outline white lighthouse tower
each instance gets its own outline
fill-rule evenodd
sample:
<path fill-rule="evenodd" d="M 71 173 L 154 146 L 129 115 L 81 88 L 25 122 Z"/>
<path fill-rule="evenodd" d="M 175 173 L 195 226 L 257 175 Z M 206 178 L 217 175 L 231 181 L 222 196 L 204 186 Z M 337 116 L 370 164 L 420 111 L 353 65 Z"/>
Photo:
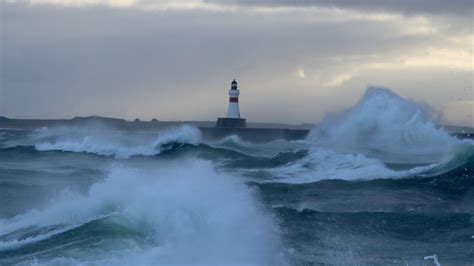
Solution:
<path fill-rule="evenodd" d="M 238 99 L 240 92 L 237 87 L 237 83 L 235 79 L 231 83 L 231 87 L 228 93 L 229 95 L 229 100 L 227 114 L 226 118 L 218 118 L 216 125 L 216 127 L 241 128 L 246 127 L 246 119 L 241 118 L 239 107 L 239 101 Z"/>
<path fill-rule="evenodd" d="M 240 93 L 237 87 L 237 83 L 234 78 L 231 84 L 231 88 L 229 91 L 229 102 L 227 114 L 227 118 L 240 118 L 239 104 L 238 99 Z"/>

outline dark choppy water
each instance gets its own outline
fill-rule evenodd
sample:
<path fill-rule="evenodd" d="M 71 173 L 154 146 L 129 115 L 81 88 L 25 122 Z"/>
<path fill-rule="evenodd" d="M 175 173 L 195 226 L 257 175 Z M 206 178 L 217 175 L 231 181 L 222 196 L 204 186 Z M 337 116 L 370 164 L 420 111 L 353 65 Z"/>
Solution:
<path fill-rule="evenodd" d="M 77 128 L 45 128 L 33 130 L 0 130 L 0 265 L 20 264 L 85 265 L 227 264 L 286 265 L 435 265 L 434 260 L 424 256 L 436 255 L 441 265 L 474 265 L 474 149 L 471 141 L 456 139 L 436 128 L 417 106 L 383 90 L 371 90 L 356 106 L 344 113 L 327 118 L 306 140 L 290 142 L 281 140 L 258 144 L 231 137 L 221 140 L 203 141 L 197 128 L 184 127 L 155 132 L 120 131 L 94 125 Z"/>

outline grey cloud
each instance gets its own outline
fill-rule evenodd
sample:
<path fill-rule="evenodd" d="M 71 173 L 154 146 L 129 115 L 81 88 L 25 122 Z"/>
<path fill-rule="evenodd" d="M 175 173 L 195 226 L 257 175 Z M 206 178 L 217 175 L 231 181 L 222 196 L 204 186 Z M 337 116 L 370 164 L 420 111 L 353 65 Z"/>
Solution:
<path fill-rule="evenodd" d="M 388 55 L 392 58 L 421 49 L 428 44 L 436 44 L 445 36 L 433 35 L 422 36 L 401 34 L 394 22 L 378 23 L 361 20 L 354 21 L 336 20 L 311 22 L 300 18 L 298 13 L 287 14 L 284 18 L 277 14 L 260 14 L 253 12 L 211 12 L 200 10 L 174 10 L 154 12 L 146 12 L 135 9 L 118 9 L 102 7 L 71 8 L 56 6 L 32 6 L 20 4 L 5 4 L 2 8 L 2 51 L 0 62 L 2 66 L 1 81 L 3 114 L 13 117 L 72 117 L 76 115 L 104 115 L 129 118 L 188 119 L 211 120 L 225 113 L 228 84 L 232 78 L 237 78 L 242 89 L 241 112 L 251 121 L 316 122 L 323 114 L 349 104 L 361 94 L 367 84 L 396 85 L 401 75 L 385 72 L 373 74 L 364 72 L 341 88 L 325 89 L 316 81 L 309 80 L 315 75 L 323 77 L 345 72 L 374 58 L 382 60 Z M 466 83 L 462 80 L 454 84 L 444 77 L 450 73 L 442 71 L 432 78 L 424 76 L 423 80 L 430 80 L 429 84 L 415 82 L 418 73 L 403 72 L 404 87 L 414 84 L 430 85 L 430 103 L 444 97 L 443 86 L 451 85 L 452 92 Z M 306 68 L 308 81 L 302 81 L 292 74 L 299 67 Z M 415 86 L 412 92 L 406 90 L 406 95 L 423 93 L 423 88 Z M 334 61 L 333 57 L 341 57 L 341 61 Z M 346 57 L 355 59 L 349 62 Z"/>
<path fill-rule="evenodd" d="M 281 7 L 297 7 L 314 6 L 347 9 L 354 9 L 366 11 L 387 11 L 401 13 L 409 15 L 430 13 L 435 14 L 454 14 L 473 17 L 473 11 L 474 5 L 472 0 L 451 0 L 447 1 L 441 0 L 362 0 L 358 1 L 344 0 L 206 0 L 206 2 L 218 4 L 229 4 L 247 6 Z"/>

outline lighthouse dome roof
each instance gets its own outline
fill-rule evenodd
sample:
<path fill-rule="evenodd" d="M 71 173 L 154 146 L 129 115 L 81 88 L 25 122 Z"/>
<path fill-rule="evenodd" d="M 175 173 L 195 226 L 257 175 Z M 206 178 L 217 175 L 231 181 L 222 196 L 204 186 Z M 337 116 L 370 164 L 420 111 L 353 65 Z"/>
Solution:
<path fill-rule="evenodd" d="M 236 80 L 234 79 L 231 84 L 237 84 Z"/>

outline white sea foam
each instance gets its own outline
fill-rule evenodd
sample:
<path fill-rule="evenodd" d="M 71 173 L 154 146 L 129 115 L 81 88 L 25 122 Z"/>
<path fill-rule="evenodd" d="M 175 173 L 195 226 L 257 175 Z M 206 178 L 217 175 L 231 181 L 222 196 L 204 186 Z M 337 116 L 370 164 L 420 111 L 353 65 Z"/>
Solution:
<path fill-rule="evenodd" d="M 144 167 L 137 169 L 124 166 L 116 166 L 104 182 L 93 185 L 87 195 L 79 195 L 67 192 L 52 201 L 49 207 L 42 210 L 35 210 L 13 218 L 0 220 L 0 235 L 31 226 L 72 225 L 83 224 L 97 217 L 111 215 L 118 217 L 117 222 L 127 227 L 139 230 L 144 227 L 149 228 L 148 235 L 153 244 L 145 246 L 133 245 L 120 249 L 111 249 L 100 254 L 94 253 L 87 256 L 69 257 L 65 254 L 52 261 L 37 260 L 38 263 L 75 263 L 119 265 L 194 264 L 246 264 L 269 265 L 284 263 L 282 256 L 278 230 L 271 216 L 262 210 L 252 190 L 233 177 L 215 173 L 211 163 L 197 160 L 187 160 L 179 163 L 158 163 L 154 166 Z M 9 243 L 14 246 L 7 247 L 8 243 L 0 243 L 5 248 L 16 248 L 23 243 Z M 40 235 L 36 240 L 43 240 Z"/>
<path fill-rule="evenodd" d="M 219 141 L 210 143 L 213 147 L 229 149 L 232 150 L 249 155 L 261 157 L 267 157 L 269 158 L 280 152 L 288 151 L 292 151 L 300 149 L 304 149 L 308 147 L 307 142 L 303 140 L 288 141 L 281 139 L 260 143 L 254 143 L 247 141 L 242 140 L 238 135 L 230 135 Z"/>
<path fill-rule="evenodd" d="M 318 146 L 325 147 L 344 152 L 361 153 L 371 157 L 377 158 L 385 162 L 400 163 L 429 163 L 449 160 L 463 142 L 451 136 L 442 129 L 437 128 L 427 112 L 416 103 L 402 98 L 387 89 L 377 88 L 369 88 L 359 102 L 353 107 L 341 113 L 328 115 L 318 126 L 314 128 L 308 136 L 308 140 Z"/>
<path fill-rule="evenodd" d="M 276 168 L 241 170 L 242 173 L 261 171 L 267 172 L 276 178 L 270 182 L 303 183 L 315 182 L 326 179 L 365 180 L 384 178 L 399 178 L 425 174 L 432 172 L 437 174 L 451 170 L 461 165 L 472 156 L 473 142 L 469 140 L 460 140 L 451 136 L 442 129 L 437 128 L 426 112 L 416 103 L 403 99 L 389 90 L 377 88 L 369 88 L 360 101 L 353 107 L 341 113 L 329 115 L 316 127 L 311 131 L 307 138 L 308 155 L 301 159 Z M 387 163 L 403 165 L 405 170 L 394 170 L 387 167 Z"/>
<path fill-rule="evenodd" d="M 146 133 L 118 131 L 105 128 L 66 128 L 62 127 L 58 128 L 43 128 L 36 131 L 31 140 L 30 140 L 37 150 L 42 151 L 49 151 L 53 150 L 73 152 L 84 152 L 107 156 L 114 156 L 118 158 L 127 158 L 138 155 L 149 156 L 156 155 L 162 152 L 168 148 L 167 144 L 178 143 L 187 143 L 197 145 L 201 142 L 201 133 L 197 128 L 189 126 L 182 126 L 177 128 L 162 130 L 156 133 Z"/>
<path fill-rule="evenodd" d="M 435 254 L 430 256 L 426 256 L 425 255 L 424 260 L 433 260 L 433 263 L 437 266 L 441 266 L 440 262 L 439 264 L 438 256 Z"/>
<path fill-rule="evenodd" d="M 267 169 L 258 169 L 257 171 L 265 171 L 275 178 L 264 182 L 275 182 L 299 184 L 316 182 L 322 180 L 332 179 L 351 180 L 367 180 L 389 178 L 399 178 L 411 176 L 424 173 L 438 165 L 432 164 L 412 168 L 408 170 L 401 171 L 397 171 L 387 168 L 383 162 L 374 158 L 369 158 L 362 154 L 339 153 L 329 149 L 320 148 L 311 150 L 308 155 L 303 158 L 279 167 Z M 241 171 L 243 173 L 256 171 L 252 169 Z"/>

